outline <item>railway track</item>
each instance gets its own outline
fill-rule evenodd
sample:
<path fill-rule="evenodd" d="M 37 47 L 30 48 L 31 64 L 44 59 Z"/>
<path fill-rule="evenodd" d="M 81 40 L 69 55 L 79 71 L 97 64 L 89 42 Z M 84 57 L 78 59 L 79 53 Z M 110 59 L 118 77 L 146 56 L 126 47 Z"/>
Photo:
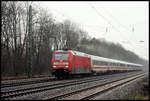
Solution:
<path fill-rule="evenodd" d="M 30 78 L 26 77 L 28 76 L 15 77 L 2 77 L 2 81 L 7 81 L 14 80 L 18 80 L 25 79 L 23 80 L 28 79 L 39 78 L 48 77 L 48 75 L 40 75 L 38 76 L 34 76 Z"/>
<path fill-rule="evenodd" d="M 51 83 L 45 84 L 41 83 L 41 85 L 37 84 L 39 85 L 35 84 L 37 85 L 31 85 L 27 87 L 28 86 L 23 86 L 22 88 L 18 89 L 17 88 L 19 87 L 16 87 L 16 89 L 12 89 L 12 91 L 9 87 L 9 90 L 5 90 L 3 89 L 1 98 L 3 99 L 6 98 L 10 98 L 23 95 L 30 94 L 37 92 L 48 90 L 53 89 L 59 88 L 71 85 L 80 84 L 88 82 L 95 80 L 96 82 L 96 80 L 100 80 L 101 78 L 101 80 L 107 78 L 104 76 L 102 76 L 98 78 L 97 77 L 89 78 L 80 79 L 76 80 L 69 80 L 69 81 L 67 80 L 59 81 L 55 83 Z M 108 75 L 107 77 L 108 77 L 112 75 Z M 82 80 L 84 81 L 81 81 Z"/>
<path fill-rule="evenodd" d="M 49 82 L 51 80 L 55 80 L 55 78 L 53 77 L 42 77 L 44 78 L 41 77 L 39 78 L 26 79 L 14 80 L 16 81 L 10 80 L 6 81 L 2 81 L 1 88 L 12 87 L 19 86 L 32 84 L 37 83 L 45 82 Z"/>
<path fill-rule="evenodd" d="M 52 81 L 57 80 L 58 80 L 58 79 L 54 77 L 42 76 L 44 77 L 40 76 L 42 77 L 37 78 L 39 77 L 30 78 L 26 79 L 28 78 L 22 79 L 17 80 L 19 79 L 16 80 L 4 80 L 0 83 L 3 83 L 1 84 L 1 88 L 6 88 L 10 87 L 21 86 L 26 85 L 39 83 L 48 82 L 54 80 Z M 72 79 L 74 79 L 73 77 Z"/>
<path fill-rule="evenodd" d="M 97 95 L 101 94 L 105 92 L 121 85 L 136 79 L 144 76 L 146 74 L 142 74 L 132 77 L 124 79 L 122 79 L 114 81 L 107 82 L 103 84 L 99 85 L 96 85 L 92 87 L 86 89 L 82 89 L 82 90 L 75 92 L 70 93 L 72 94 L 68 94 L 61 96 L 53 98 L 50 99 L 69 100 L 70 100 L 74 99 L 72 100 L 89 100 L 96 96 Z"/>
<path fill-rule="evenodd" d="M 64 94 L 60 93 L 57 95 L 56 93 L 49 96 L 49 98 L 45 97 L 44 96 L 45 93 L 48 94 L 47 92 L 54 92 L 54 90 L 57 90 L 58 91 L 63 88 L 71 87 L 76 86 L 78 88 L 77 86 L 80 85 L 86 85 L 84 84 L 89 85 L 87 84 L 89 83 L 98 82 L 102 81 L 100 82 L 110 81 L 111 76 L 112 77 L 117 78 L 117 76 L 120 77 L 117 75 L 120 75 L 120 74 L 114 74 L 112 75 L 108 75 L 93 77 L 85 78 L 81 79 L 83 78 L 72 80 L 64 80 L 49 82 L 41 83 L 37 83 L 35 87 L 35 84 L 25 85 L 18 89 L 17 87 L 14 89 L 7 90 L 5 89 L 6 88 L 2 89 L 1 94 L 1 99 L 5 100 L 12 99 L 37 99 L 35 98 L 39 99 L 41 98 L 43 99 L 57 99 L 62 98 L 59 96 L 67 96 L 71 94 L 73 94 L 73 92 L 67 94 L 67 93 Z M 130 73 L 122 73 L 121 75 L 123 76 L 123 77 L 128 74 Z M 76 91 L 74 90 L 73 89 L 74 93 L 79 91 L 80 92 L 79 90 Z M 137 73 L 133 74 L 135 75 L 139 74 Z M 86 89 L 90 88 L 89 87 L 88 85 L 87 88 Z M 37 96 L 39 96 L 40 98 L 37 98 Z M 14 87 L 10 87 L 8 88 L 12 88 Z M 40 96 L 39 95 L 43 95 L 41 97 Z M 60 95 L 61 94 L 63 95 Z"/>
<path fill-rule="evenodd" d="M 70 91 L 72 92 L 67 92 L 63 94 L 58 94 L 57 96 L 57 94 L 52 96 L 48 96 L 42 99 L 47 100 L 83 100 L 88 99 L 100 92 L 102 93 L 103 92 L 119 85 L 129 81 L 136 78 L 141 76 L 141 75 L 143 76 L 144 74 L 139 74 L 138 76 L 136 75 L 131 75 L 135 77 L 134 78 L 132 77 L 129 78 L 129 77 L 118 78 L 120 79 L 117 78 L 112 80 L 113 79 L 108 79 L 106 80 L 102 83 L 98 84 L 98 83 L 94 85 L 85 87 L 86 88 L 82 88 L 78 90 Z M 126 82 L 123 82 L 124 81 Z"/>

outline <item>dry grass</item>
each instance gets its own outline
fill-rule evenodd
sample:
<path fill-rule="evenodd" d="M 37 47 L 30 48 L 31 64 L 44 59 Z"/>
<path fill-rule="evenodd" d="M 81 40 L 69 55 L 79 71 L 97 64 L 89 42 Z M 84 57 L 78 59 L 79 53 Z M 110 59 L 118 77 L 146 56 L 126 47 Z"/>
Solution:
<path fill-rule="evenodd" d="M 145 96 L 141 94 L 138 94 L 135 96 L 135 100 L 149 100 L 149 95 Z"/>

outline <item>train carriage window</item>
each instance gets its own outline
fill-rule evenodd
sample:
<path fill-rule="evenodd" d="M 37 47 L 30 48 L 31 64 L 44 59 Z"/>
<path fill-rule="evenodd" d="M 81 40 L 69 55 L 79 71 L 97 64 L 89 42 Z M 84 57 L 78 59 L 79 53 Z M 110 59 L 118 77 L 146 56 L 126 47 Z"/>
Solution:
<path fill-rule="evenodd" d="M 95 65 L 95 61 L 94 60 L 92 61 L 93 65 Z"/>
<path fill-rule="evenodd" d="M 97 61 L 95 60 L 94 64 L 95 62 L 95 65 L 97 65 Z"/>
<path fill-rule="evenodd" d="M 102 62 L 101 60 L 100 65 L 103 65 L 103 61 Z"/>
<path fill-rule="evenodd" d="M 107 66 L 111 64 L 105 61 L 103 61 L 93 60 L 93 65 L 96 65 Z"/>
<path fill-rule="evenodd" d="M 114 63 L 112 63 L 112 66 L 114 66 Z"/>
<path fill-rule="evenodd" d="M 103 65 L 103 61 L 101 61 L 100 65 Z"/>
<path fill-rule="evenodd" d="M 107 65 L 107 62 L 103 61 L 102 64 L 103 65 Z"/>
<path fill-rule="evenodd" d="M 93 60 L 93 65 L 98 65 L 97 60 Z"/>
<path fill-rule="evenodd" d="M 114 67 L 114 65 L 116 64 L 112 63 Z"/>
<path fill-rule="evenodd" d="M 116 63 L 116 66 L 118 66 L 118 63 Z"/>
<path fill-rule="evenodd" d="M 104 65 L 106 65 L 106 62 L 104 62 Z"/>
<path fill-rule="evenodd" d="M 92 62 L 93 66 L 95 63 L 94 59 Z"/>
<path fill-rule="evenodd" d="M 98 65 L 97 61 L 95 59 L 95 64 Z"/>
<path fill-rule="evenodd" d="M 110 62 L 110 66 L 112 66 L 114 64 Z"/>
<path fill-rule="evenodd" d="M 95 65 L 99 65 L 98 61 L 96 60 L 94 60 L 93 63 Z"/>
<path fill-rule="evenodd" d="M 113 63 L 111 63 L 111 66 L 113 66 Z"/>
<path fill-rule="evenodd" d="M 100 65 L 102 63 L 99 61 L 97 61 L 97 65 Z"/>
<path fill-rule="evenodd" d="M 115 66 L 115 63 L 113 63 L 113 66 Z"/>
<path fill-rule="evenodd" d="M 103 65 L 106 65 L 106 62 L 103 62 Z"/>
<path fill-rule="evenodd" d="M 115 66 L 115 63 L 113 63 L 113 66 Z"/>
<path fill-rule="evenodd" d="M 99 61 L 99 65 L 102 65 L 102 63 L 103 62 Z"/>
<path fill-rule="evenodd" d="M 108 66 L 111 66 L 111 62 L 110 63 L 109 61 Z"/>
<path fill-rule="evenodd" d="M 110 66 L 112 66 L 112 63 L 110 63 Z"/>
<path fill-rule="evenodd" d="M 118 63 L 116 63 L 116 66 L 118 66 Z"/>
<path fill-rule="evenodd" d="M 106 65 L 105 61 L 104 63 L 103 61 L 103 65 Z"/>
<path fill-rule="evenodd" d="M 108 62 L 105 62 L 105 65 L 108 66 Z"/>

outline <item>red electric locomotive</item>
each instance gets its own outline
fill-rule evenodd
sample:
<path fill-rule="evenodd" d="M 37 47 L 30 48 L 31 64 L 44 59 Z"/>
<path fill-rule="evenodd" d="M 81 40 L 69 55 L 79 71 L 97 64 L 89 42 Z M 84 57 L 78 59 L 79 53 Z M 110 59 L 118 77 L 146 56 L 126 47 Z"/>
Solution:
<path fill-rule="evenodd" d="M 110 72 L 130 71 L 141 70 L 142 65 L 138 64 L 131 63 L 123 61 L 116 60 L 112 59 L 105 58 L 97 56 L 95 56 L 80 52 L 76 51 L 68 50 L 58 50 L 53 53 L 52 62 L 52 72 L 56 77 L 61 78 L 69 77 L 76 74 L 90 74 L 95 73 Z"/>
<path fill-rule="evenodd" d="M 91 60 L 89 56 L 87 54 L 79 52 L 71 51 L 57 50 L 59 51 L 55 51 L 53 54 L 52 61 L 52 72 L 55 76 L 59 78 L 62 77 L 62 78 L 65 77 L 72 76 L 70 75 L 76 74 L 80 74 L 91 73 L 91 63 L 90 65 L 91 61 L 90 63 Z"/>

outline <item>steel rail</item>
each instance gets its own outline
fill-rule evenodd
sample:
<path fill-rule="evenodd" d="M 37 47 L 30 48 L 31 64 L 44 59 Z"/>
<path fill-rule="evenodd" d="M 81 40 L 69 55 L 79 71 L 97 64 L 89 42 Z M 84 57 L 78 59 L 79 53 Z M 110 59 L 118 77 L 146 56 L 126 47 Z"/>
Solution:
<path fill-rule="evenodd" d="M 47 100 L 47 99 L 50 100 L 56 100 L 60 99 L 65 100 L 63 99 L 68 100 L 70 95 L 71 96 L 72 96 L 75 95 L 74 99 L 71 100 L 73 100 L 76 99 L 74 100 L 78 99 L 76 100 L 81 99 L 87 99 L 85 98 L 89 96 L 87 95 L 89 94 L 85 93 L 85 91 L 96 88 L 97 87 L 105 87 L 105 85 L 111 85 L 113 83 L 126 79 L 130 78 L 131 76 L 127 77 L 125 77 L 118 80 L 119 79 L 115 80 L 111 80 L 104 82 L 101 84 L 95 85 L 91 87 L 87 87 L 82 89 L 73 91 L 65 94 L 62 94 L 54 96 L 49 96 L 42 99 Z M 84 91 L 84 94 L 87 96 L 85 97 L 80 94 L 83 93 Z M 95 91 L 94 89 L 93 91 Z M 75 94 L 76 94 L 77 94 L 76 96 Z M 137 74 L 136 75 L 137 77 Z"/>
<path fill-rule="evenodd" d="M 114 75 L 109 75 L 99 76 L 99 78 L 97 77 L 87 78 L 76 80 L 69 81 L 63 82 L 62 80 L 62 83 L 59 82 L 55 84 L 52 84 L 44 86 L 35 87 L 20 89 L 12 91 L 5 91 L 7 92 L 3 91 L 1 93 L 1 99 L 9 99 L 20 96 L 27 95 L 31 94 L 45 91 L 50 90 L 56 89 L 60 88 L 65 87 L 76 85 L 87 83 L 100 80 L 107 79 L 110 77 L 114 77 L 120 75 L 119 73 L 118 75 L 116 74 Z M 122 75 L 126 75 L 129 73 L 122 73 Z M 138 71 L 137 73 L 139 73 Z"/>

